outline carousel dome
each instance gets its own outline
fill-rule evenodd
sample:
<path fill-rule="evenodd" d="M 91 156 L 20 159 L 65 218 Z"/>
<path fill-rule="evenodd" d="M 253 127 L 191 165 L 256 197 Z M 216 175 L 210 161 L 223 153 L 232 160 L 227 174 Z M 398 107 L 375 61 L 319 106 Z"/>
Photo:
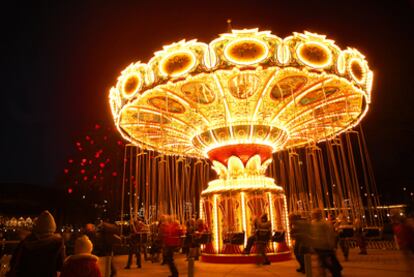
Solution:
<path fill-rule="evenodd" d="M 214 156 L 217 148 L 221 154 L 224 147 L 244 145 L 257 148 L 252 154 L 260 154 L 263 161 L 273 152 L 329 139 L 358 124 L 368 110 L 373 76 L 363 55 L 355 49 L 349 48 L 342 50 L 331 40 L 322 35 L 305 32 L 282 38 L 265 31 L 251 30 L 237 30 L 223 34 L 208 44 L 194 40 L 187 41 L 183 40 L 164 47 L 147 63 L 135 62 L 124 70 L 109 95 L 111 107 L 116 126 L 124 138 L 142 148 L 155 150 L 165 154 L 174 154 L 202 158 Z M 247 156 L 244 163 L 252 156 Z"/>

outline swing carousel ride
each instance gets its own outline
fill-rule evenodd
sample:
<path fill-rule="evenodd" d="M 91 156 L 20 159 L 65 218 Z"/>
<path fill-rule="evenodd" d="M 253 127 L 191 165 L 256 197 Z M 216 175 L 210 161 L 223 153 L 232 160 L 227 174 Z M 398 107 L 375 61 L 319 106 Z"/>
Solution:
<path fill-rule="evenodd" d="M 285 168 L 269 167 L 275 156 L 287 150 L 290 159 L 295 149 L 306 148 L 318 153 L 317 143 L 324 141 L 334 142 L 341 133 L 349 134 L 350 130 L 360 122 L 367 112 L 370 101 L 373 76 L 363 55 L 352 47 L 342 50 L 325 36 L 307 32 L 294 34 L 283 39 L 266 31 L 255 29 L 245 29 L 223 34 L 208 44 L 196 40 L 182 41 L 165 46 L 146 64 L 141 62 L 133 63 L 124 70 L 109 95 L 112 112 L 116 126 L 123 137 L 138 148 L 181 158 L 209 159 L 218 178 L 209 182 L 201 193 L 200 202 L 195 204 L 199 209 L 199 216 L 205 220 L 212 233 L 212 242 L 204 247 L 203 260 L 214 262 L 239 262 L 247 257 L 241 254 L 241 245 L 246 245 L 247 237 L 252 235 L 253 219 L 267 213 L 273 230 L 286 230 L 286 243 L 290 246 L 288 210 L 301 210 L 305 204 L 308 208 L 329 206 L 328 202 L 337 204 L 351 201 L 354 208 L 363 205 L 360 195 L 358 179 L 337 177 L 332 173 L 324 174 L 318 163 L 318 155 L 313 155 L 307 167 L 313 174 L 307 174 L 306 186 L 293 189 L 286 187 L 294 181 L 287 178 L 283 187 L 265 173 L 283 178 Z M 271 243 L 267 250 L 270 260 L 278 260 L 289 255 L 288 248 L 282 243 Z M 353 179 L 358 191 L 345 196 L 345 192 L 327 186 L 330 182 L 324 179 L 334 179 L 338 187 L 345 186 L 348 179 Z M 304 195 L 301 199 L 291 197 L 287 200 L 285 193 L 286 188 L 292 194 Z M 283 158 L 279 157 L 276 162 L 283 163 Z M 173 186 L 169 193 L 177 193 Z M 341 191 L 341 199 L 335 197 Z M 295 173 L 300 175 L 304 172 L 300 170 Z M 148 188 L 148 181 L 142 180 Z M 347 155 L 354 151 L 348 149 Z M 165 171 L 159 174 L 169 174 Z"/>

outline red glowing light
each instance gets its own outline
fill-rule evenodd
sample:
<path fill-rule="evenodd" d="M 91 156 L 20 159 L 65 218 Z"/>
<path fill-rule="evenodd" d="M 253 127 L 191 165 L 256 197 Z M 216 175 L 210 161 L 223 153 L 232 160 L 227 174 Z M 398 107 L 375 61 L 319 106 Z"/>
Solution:
<path fill-rule="evenodd" d="M 73 191 L 72 188 L 68 188 L 68 190 L 67 190 L 70 195 Z"/>
<path fill-rule="evenodd" d="M 85 159 L 82 159 L 82 163 L 86 163 L 87 159 L 83 158 Z"/>
<path fill-rule="evenodd" d="M 118 176 L 117 175 L 117 172 L 113 172 L 112 175 L 114 177 Z"/>
<path fill-rule="evenodd" d="M 85 172 L 85 169 L 81 169 L 80 172 L 82 174 L 86 173 Z"/>
<path fill-rule="evenodd" d="M 84 181 L 87 181 L 88 179 L 87 175 L 86 177 L 85 175 L 83 178 Z"/>
<path fill-rule="evenodd" d="M 106 167 L 105 166 L 105 163 L 102 162 L 98 165 L 102 168 Z"/>
<path fill-rule="evenodd" d="M 102 127 L 98 124 L 95 124 L 95 129 L 100 129 Z"/>
<path fill-rule="evenodd" d="M 70 171 L 68 169 L 64 169 L 64 173 L 66 174 Z"/>
<path fill-rule="evenodd" d="M 118 145 L 122 145 L 124 143 L 122 141 L 118 140 L 117 143 Z"/>
<path fill-rule="evenodd" d="M 94 140 L 91 140 L 90 143 L 91 144 L 93 145 L 94 144 Z"/>
<path fill-rule="evenodd" d="M 68 162 L 68 163 L 72 164 L 74 160 L 73 159 L 69 159 Z"/>
<path fill-rule="evenodd" d="M 85 140 L 90 140 L 90 137 L 88 136 L 84 137 L 87 139 Z"/>
<path fill-rule="evenodd" d="M 80 147 L 81 145 L 81 143 L 80 142 L 76 142 L 76 146 Z"/>
<path fill-rule="evenodd" d="M 97 178 L 96 174 L 95 176 L 94 174 L 93 179 L 96 180 Z"/>

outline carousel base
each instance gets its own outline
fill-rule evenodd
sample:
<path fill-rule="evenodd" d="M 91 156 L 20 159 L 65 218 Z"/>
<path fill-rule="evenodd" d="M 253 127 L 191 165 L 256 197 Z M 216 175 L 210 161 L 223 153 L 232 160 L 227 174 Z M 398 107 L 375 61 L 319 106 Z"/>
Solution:
<path fill-rule="evenodd" d="M 253 264 L 257 263 L 260 258 L 258 254 L 209 254 L 201 253 L 201 262 L 212 263 L 235 264 Z M 268 253 L 266 254 L 268 258 L 271 262 L 277 262 L 286 261 L 291 259 L 291 254 L 290 250 L 285 252 L 275 253 Z"/>

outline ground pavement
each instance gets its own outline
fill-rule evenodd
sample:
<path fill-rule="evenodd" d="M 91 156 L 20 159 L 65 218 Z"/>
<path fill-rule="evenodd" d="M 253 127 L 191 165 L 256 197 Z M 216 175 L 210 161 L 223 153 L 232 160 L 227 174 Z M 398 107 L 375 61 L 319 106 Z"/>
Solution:
<path fill-rule="evenodd" d="M 414 272 L 410 272 L 406 263 L 400 252 L 396 250 L 370 250 L 367 256 L 358 255 L 358 249 L 351 249 L 349 261 L 344 261 L 343 257 L 339 251 L 337 256 L 344 268 L 343 273 L 343 277 L 403 277 L 414 276 Z M 206 263 L 195 261 L 194 276 L 199 277 L 206 277 L 211 276 L 215 277 L 234 276 L 241 277 L 246 276 L 250 277 L 263 276 L 293 276 L 298 277 L 306 275 L 295 272 L 297 264 L 294 259 L 289 261 L 273 263 L 269 266 L 259 266 L 251 264 L 233 265 L 235 264 L 216 264 Z M 129 270 L 122 269 L 126 263 L 126 256 L 116 256 L 115 261 L 116 267 L 119 268 L 117 277 L 148 276 L 154 277 L 169 276 L 168 265 L 160 265 L 160 263 L 143 262 L 141 270 L 134 266 Z M 187 268 L 188 264 L 185 260 L 184 256 L 176 253 L 175 258 L 178 269 L 181 276 L 187 276 L 188 272 Z M 313 258 L 313 277 L 319 276 L 316 260 L 317 259 Z"/>

